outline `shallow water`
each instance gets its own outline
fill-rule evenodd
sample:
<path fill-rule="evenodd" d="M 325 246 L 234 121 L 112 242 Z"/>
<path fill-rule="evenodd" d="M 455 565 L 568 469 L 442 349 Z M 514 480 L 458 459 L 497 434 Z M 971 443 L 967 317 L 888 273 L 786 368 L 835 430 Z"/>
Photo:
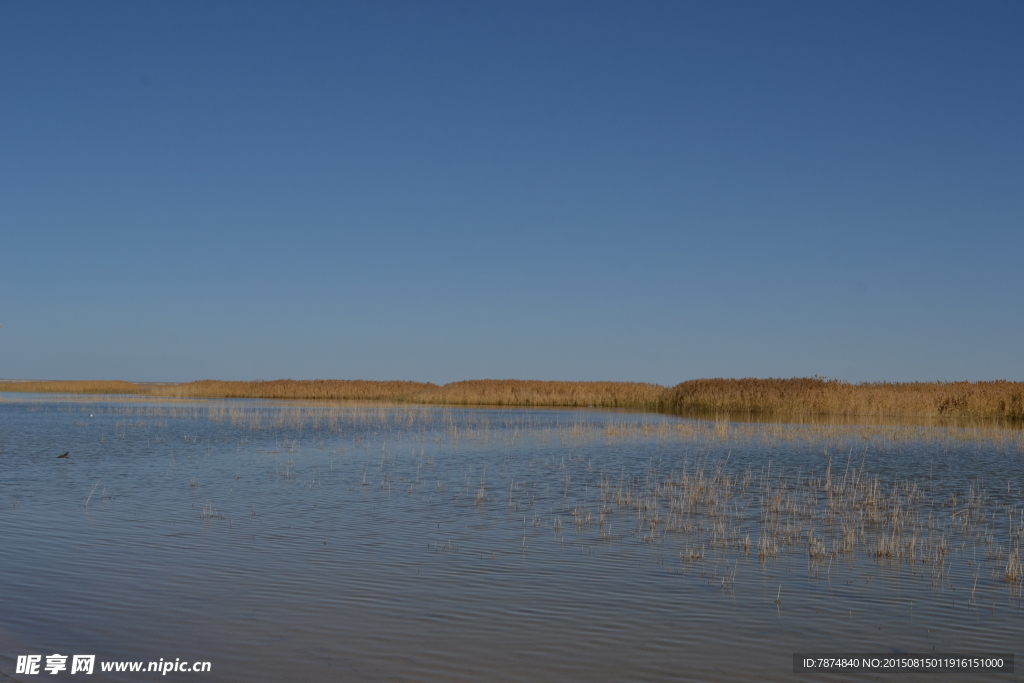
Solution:
<path fill-rule="evenodd" d="M 740 424 L 604 411 L 454 409 L 229 401 L 175 402 L 7 395 L 0 403 L 0 671 L 21 681 L 36 678 L 15 673 L 17 655 L 95 654 L 98 661 L 209 660 L 209 673 L 167 673 L 169 677 L 221 681 L 338 680 L 490 681 L 875 680 L 877 673 L 794 674 L 792 653 L 1013 653 L 1024 640 L 1021 583 L 1005 580 L 1012 553 L 1024 538 L 1024 455 L 1019 430 Z M 902 673 L 891 680 L 979 680 L 979 673 Z M 99 673 L 99 680 L 141 680 L 158 674 Z M 1021 674 L 984 674 L 982 680 L 1020 680 Z M 758 553 L 762 537 L 775 543 L 774 552 Z M 852 529 L 845 548 L 841 523 Z"/>

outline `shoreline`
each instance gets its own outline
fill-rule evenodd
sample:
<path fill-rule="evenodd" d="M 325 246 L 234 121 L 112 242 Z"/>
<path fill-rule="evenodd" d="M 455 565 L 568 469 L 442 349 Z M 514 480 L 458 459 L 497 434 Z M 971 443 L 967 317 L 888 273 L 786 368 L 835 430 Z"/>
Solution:
<path fill-rule="evenodd" d="M 1024 382 L 997 381 L 977 382 L 852 383 L 818 378 L 767 379 L 694 379 L 670 387 L 642 382 L 570 382 L 527 380 L 466 380 L 443 385 L 406 381 L 338 380 L 308 380 L 236 381 L 205 380 L 183 383 L 131 382 L 116 380 L 0 380 L 0 392 L 93 395 L 133 395 L 157 398 L 238 398 L 284 400 L 340 400 L 471 407 L 618 408 L 695 416 L 733 415 L 755 420 L 778 418 L 876 418 L 1024 420 Z"/>

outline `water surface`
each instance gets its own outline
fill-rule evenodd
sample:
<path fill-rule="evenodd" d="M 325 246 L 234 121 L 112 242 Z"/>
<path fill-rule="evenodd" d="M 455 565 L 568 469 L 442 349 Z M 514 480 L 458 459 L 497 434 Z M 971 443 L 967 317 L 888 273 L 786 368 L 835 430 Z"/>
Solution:
<path fill-rule="evenodd" d="M 1020 583 L 1006 578 L 1022 536 L 1022 443 L 1020 430 L 887 425 L 799 425 L 751 424 L 600 411 L 462 409 L 229 401 L 94 400 L 7 394 L 0 403 L 0 671 L 15 678 L 15 658 L 20 654 L 89 653 L 101 660 L 210 660 L 211 672 L 167 675 L 213 681 L 345 680 L 370 681 L 585 681 L 874 680 L 874 674 L 792 674 L 793 652 L 902 652 L 1013 653 L 1024 640 Z M 888 676 L 894 680 L 979 680 L 979 676 L 943 673 Z M 103 673 L 101 680 L 140 680 L 156 675 Z M 1020 674 L 988 674 L 983 680 L 1020 680 Z"/>

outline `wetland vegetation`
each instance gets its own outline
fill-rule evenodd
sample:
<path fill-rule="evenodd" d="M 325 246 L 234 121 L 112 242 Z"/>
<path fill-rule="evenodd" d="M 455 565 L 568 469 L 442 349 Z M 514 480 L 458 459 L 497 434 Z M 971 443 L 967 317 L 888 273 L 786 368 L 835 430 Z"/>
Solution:
<path fill-rule="evenodd" d="M 851 383 L 814 377 L 786 379 L 703 379 L 686 381 L 671 387 L 639 382 L 570 382 L 519 380 L 467 380 L 442 385 L 405 381 L 329 380 L 220 381 L 204 380 L 186 383 L 138 383 L 119 381 L 0 381 L 0 392 L 140 395 L 158 397 L 288 399 L 376 401 L 433 405 L 626 408 L 687 414 L 711 414 L 722 413 L 770 416 L 807 416 L 1024 420 L 1024 383 L 1004 381 L 979 382 Z"/>

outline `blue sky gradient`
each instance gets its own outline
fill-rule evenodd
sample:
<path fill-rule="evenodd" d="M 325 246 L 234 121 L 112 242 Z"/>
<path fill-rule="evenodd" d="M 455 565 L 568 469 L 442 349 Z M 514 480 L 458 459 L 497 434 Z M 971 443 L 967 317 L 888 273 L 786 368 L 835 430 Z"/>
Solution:
<path fill-rule="evenodd" d="M 1023 3 L 335 3 L 3 3 L 0 19 L 0 378 L 155 380 L 313 378 L 407 379 L 440 382 L 474 378 L 641 380 L 669 384 L 696 377 L 825 375 L 855 381 L 1024 379 L 1024 267 L 1024 7 Z"/>

